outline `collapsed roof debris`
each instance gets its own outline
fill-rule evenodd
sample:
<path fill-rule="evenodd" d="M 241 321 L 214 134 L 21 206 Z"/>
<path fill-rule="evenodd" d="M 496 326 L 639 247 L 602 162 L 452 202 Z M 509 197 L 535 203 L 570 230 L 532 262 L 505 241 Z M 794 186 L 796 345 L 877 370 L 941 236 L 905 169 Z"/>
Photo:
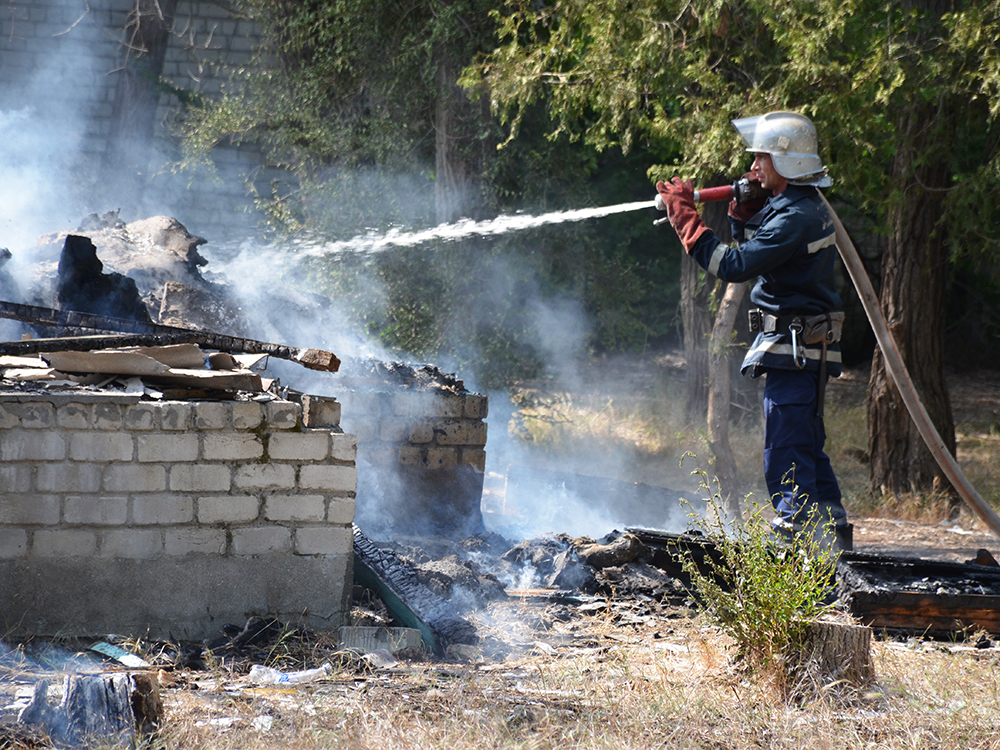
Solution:
<path fill-rule="evenodd" d="M 121 331 L 125 333 L 47 338 L 0 342 L 0 367 L 4 367 L 4 379 L 24 381 L 55 381 L 93 385 L 101 381 L 79 375 L 109 375 L 138 377 L 152 385 L 211 389 L 219 391 L 242 391 L 259 392 L 267 389 L 259 374 L 248 369 L 265 355 L 296 362 L 310 369 L 332 372 L 339 370 L 340 361 L 333 353 L 318 349 L 292 347 L 226 335 L 73 311 L 62 311 L 8 302 L 0 302 L 0 316 L 58 330 Z M 248 357 L 232 356 L 229 351 L 253 356 Z M 219 351 L 206 354 L 199 346 Z M 41 354 L 36 358 L 25 357 L 33 354 Z"/>
<path fill-rule="evenodd" d="M 28 254 L 35 268 L 36 279 L 26 298 L 41 304 L 133 318 L 131 313 L 108 306 L 107 290 L 120 291 L 123 284 L 136 288 L 143 304 L 150 318 L 161 323 L 216 331 L 233 335 L 246 335 L 249 327 L 240 308 L 231 298 L 225 286 L 205 278 L 199 270 L 209 263 L 197 250 L 208 241 L 192 234 L 177 219 L 167 216 L 154 216 L 127 223 L 120 219 L 116 210 L 100 215 L 90 214 L 71 232 L 55 232 L 39 237 L 36 248 Z M 48 287 L 57 273 L 56 264 L 70 274 L 82 274 L 89 280 L 78 289 L 66 288 L 68 297 L 61 301 L 63 294 Z M 73 270 L 75 250 L 85 249 L 87 244 L 95 246 L 101 257 L 87 257 L 88 270 L 81 272 Z"/>

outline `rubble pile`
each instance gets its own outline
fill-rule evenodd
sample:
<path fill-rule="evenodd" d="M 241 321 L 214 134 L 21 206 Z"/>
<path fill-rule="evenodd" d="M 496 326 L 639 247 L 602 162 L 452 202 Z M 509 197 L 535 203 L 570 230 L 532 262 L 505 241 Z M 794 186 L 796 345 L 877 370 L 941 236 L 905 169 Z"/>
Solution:
<path fill-rule="evenodd" d="M 633 533 L 614 531 L 598 540 L 557 534 L 533 538 L 514 544 L 495 534 L 481 534 L 456 542 L 439 539 L 411 540 L 377 543 L 390 550 L 415 570 L 417 577 L 463 612 L 484 607 L 488 602 L 520 597 L 540 597 L 558 600 L 580 595 L 681 603 L 689 597 L 681 581 L 671 573 L 653 564 L 653 555 Z"/>

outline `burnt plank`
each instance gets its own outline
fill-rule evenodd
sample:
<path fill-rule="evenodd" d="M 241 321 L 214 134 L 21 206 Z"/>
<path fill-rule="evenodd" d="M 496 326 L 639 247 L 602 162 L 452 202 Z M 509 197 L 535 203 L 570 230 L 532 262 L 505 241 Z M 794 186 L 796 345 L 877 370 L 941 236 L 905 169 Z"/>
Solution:
<path fill-rule="evenodd" d="M 252 354 L 264 354 L 296 362 L 310 369 L 335 372 L 339 369 L 340 361 L 333 353 L 320 349 L 292 347 L 206 331 L 200 331 L 73 311 L 64 311 L 0 301 L 0 316 L 38 325 L 46 325 L 61 329 L 76 329 L 118 332 L 101 336 L 79 336 L 35 339 L 24 341 L 0 342 L 0 354 L 18 355 L 57 351 L 84 351 L 131 346 L 158 346 L 186 343 L 197 343 L 214 349 Z"/>
<path fill-rule="evenodd" d="M 440 656 L 449 643 L 474 644 L 478 641 L 474 626 L 453 612 L 453 606 L 418 580 L 416 573 L 410 566 L 391 551 L 378 548 L 358 527 L 354 525 L 354 566 L 356 583 L 378 593 L 383 602 L 396 619 L 406 626 L 418 629 L 429 649 Z"/>

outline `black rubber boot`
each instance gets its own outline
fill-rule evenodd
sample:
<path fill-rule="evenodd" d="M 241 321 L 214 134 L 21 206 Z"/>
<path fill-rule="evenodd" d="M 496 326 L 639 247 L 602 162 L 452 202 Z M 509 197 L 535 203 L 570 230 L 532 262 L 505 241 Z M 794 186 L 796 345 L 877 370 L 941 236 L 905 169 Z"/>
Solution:
<path fill-rule="evenodd" d="M 845 552 L 853 551 L 853 524 L 845 523 L 835 527 L 836 538 L 834 544 L 834 549 L 838 551 Z"/>

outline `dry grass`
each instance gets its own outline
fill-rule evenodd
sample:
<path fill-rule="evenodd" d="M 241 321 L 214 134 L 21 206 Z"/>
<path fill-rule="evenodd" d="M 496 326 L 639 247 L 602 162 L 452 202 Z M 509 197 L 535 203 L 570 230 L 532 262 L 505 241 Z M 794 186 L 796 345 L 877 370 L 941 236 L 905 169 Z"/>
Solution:
<path fill-rule="evenodd" d="M 726 639 L 683 611 L 660 611 L 629 625 L 608 616 L 578 617 L 538 631 L 530 624 L 547 621 L 529 608 L 516 604 L 495 605 L 484 617 L 495 618 L 493 634 L 518 647 L 502 659 L 484 659 L 475 664 L 412 661 L 390 671 L 362 673 L 344 669 L 325 682 L 295 687 L 249 687 L 243 679 L 222 674 L 203 682 L 202 690 L 166 690 L 168 725 L 158 745 L 167 748 L 229 748 L 247 750 L 282 748 L 556 748 L 763 748 L 1000 748 L 995 728 L 1000 720 L 1000 658 L 996 652 L 916 643 L 877 642 L 874 647 L 877 681 L 859 696 L 832 689 L 801 705 L 779 701 L 766 680 L 750 679 L 729 668 Z"/>

